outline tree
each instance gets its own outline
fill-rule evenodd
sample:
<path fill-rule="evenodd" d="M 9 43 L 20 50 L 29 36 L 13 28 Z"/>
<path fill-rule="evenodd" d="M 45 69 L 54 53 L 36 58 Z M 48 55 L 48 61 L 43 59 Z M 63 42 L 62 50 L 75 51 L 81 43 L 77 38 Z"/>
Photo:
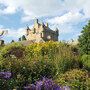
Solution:
<path fill-rule="evenodd" d="M 22 41 L 26 40 L 26 39 L 25 35 L 22 35 Z"/>
<path fill-rule="evenodd" d="M 79 37 L 78 39 L 79 43 L 78 44 L 80 53 L 82 54 L 80 55 L 86 54 L 90 54 L 90 19 L 87 26 L 86 24 L 84 28 L 83 26 L 83 30 L 80 32 L 82 33 Z"/>
<path fill-rule="evenodd" d="M 19 41 L 21 41 L 21 37 L 20 36 Z"/>
<path fill-rule="evenodd" d="M 12 43 L 16 41 L 12 40 L 11 43 Z"/>

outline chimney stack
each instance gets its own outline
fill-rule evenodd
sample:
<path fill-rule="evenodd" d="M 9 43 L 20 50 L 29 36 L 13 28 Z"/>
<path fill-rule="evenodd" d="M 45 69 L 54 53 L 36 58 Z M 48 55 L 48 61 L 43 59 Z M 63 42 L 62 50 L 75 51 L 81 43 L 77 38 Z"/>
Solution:
<path fill-rule="evenodd" d="M 46 23 L 46 27 L 48 27 L 48 23 Z"/>
<path fill-rule="evenodd" d="M 38 20 L 39 19 L 35 18 L 35 24 L 38 24 Z"/>

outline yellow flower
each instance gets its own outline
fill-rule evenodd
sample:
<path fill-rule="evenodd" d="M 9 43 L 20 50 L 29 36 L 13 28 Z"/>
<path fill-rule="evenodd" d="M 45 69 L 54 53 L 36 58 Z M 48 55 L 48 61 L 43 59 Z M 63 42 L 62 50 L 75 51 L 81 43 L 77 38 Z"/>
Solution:
<path fill-rule="evenodd" d="M 28 88 L 31 88 L 31 86 L 28 86 Z"/>

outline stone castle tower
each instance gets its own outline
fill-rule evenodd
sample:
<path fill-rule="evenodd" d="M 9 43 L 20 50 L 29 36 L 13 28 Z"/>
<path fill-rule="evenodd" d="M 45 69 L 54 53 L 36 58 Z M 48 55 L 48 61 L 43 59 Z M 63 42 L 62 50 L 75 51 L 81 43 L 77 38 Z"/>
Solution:
<path fill-rule="evenodd" d="M 56 41 L 58 41 L 58 37 L 59 33 L 58 34 L 58 29 L 57 27 L 55 31 L 54 31 L 49 28 L 48 23 L 46 25 L 42 22 L 41 24 L 38 23 L 38 19 L 35 19 L 35 23 L 32 29 L 32 31 L 27 25 L 26 32 L 26 40 L 32 40 L 38 42 L 43 41 L 43 42 L 51 40 Z"/>

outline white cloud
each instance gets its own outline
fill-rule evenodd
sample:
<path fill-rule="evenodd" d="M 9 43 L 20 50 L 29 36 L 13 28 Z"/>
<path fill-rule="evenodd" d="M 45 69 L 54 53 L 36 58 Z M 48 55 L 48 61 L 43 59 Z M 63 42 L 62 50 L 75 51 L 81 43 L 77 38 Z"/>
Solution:
<path fill-rule="evenodd" d="M 7 29 L 8 31 L 8 33 L 6 37 L 12 38 L 16 38 L 17 39 L 23 35 L 25 35 L 25 28 L 20 28 L 17 30 Z"/>
<path fill-rule="evenodd" d="M 23 21 L 21 22 L 26 22 L 30 20 L 35 18 L 36 17 L 38 18 L 48 16 L 53 16 L 55 17 L 47 20 L 50 24 L 52 24 L 51 28 L 56 27 L 60 28 L 59 29 L 60 34 L 67 33 L 75 33 L 77 30 L 72 26 L 74 25 L 78 25 L 79 22 L 82 22 L 87 19 L 90 19 L 90 0 L 63 0 L 65 1 L 59 0 L 0 0 L 0 3 L 4 5 L 5 7 L 4 9 L 0 8 L 0 14 L 11 14 L 15 13 L 20 10 L 22 10 L 24 14 L 21 16 L 23 16 L 21 20 Z M 11 37 L 15 38 L 15 37 L 17 38 L 21 36 L 21 34 L 24 34 L 25 30 L 25 28 L 21 28 L 17 30 L 8 29 L 11 33 L 7 35 L 7 37 Z M 83 14 L 79 12 L 82 10 L 83 10 Z M 66 12 L 68 13 L 63 13 Z M 1 27 L 3 28 L 2 25 Z"/>
<path fill-rule="evenodd" d="M 12 39 L 13 37 L 13 39 L 17 39 L 23 35 L 25 35 L 25 28 L 20 28 L 17 30 L 12 29 L 8 28 L 3 28 L 3 25 L 0 25 L 0 33 L 1 33 L 3 29 L 4 31 L 8 30 L 8 34 L 4 37 L 7 37 L 8 39 L 8 37 Z"/>
<path fill-rule="evenodd" d="M 75 33 L 79 30 L 75 29 L 76 28 L 72 25 L 76 25 L 80 22 L 81 22 L 85 20 L 84 16 L 80 13 L 76 12 L 77 13 L 72 12 L 68 12 L 68 13 L 63 14 L 65 15 L 55 17 L 51 19 L 48 19 L 47 22 L 49 22 L 53 28 L 58 27 L 60 35 L 61 34 L 66 34 Z"/>
<path fill-rule="evenodd" d="M 83 20 L 84 20 L 84 16 L 80 13 L 76 12 L 76 13 L 69 12 L 61 16 L 58 16 L 48 20 L 46 21 L 52 24 L 61 24 L 70 23 L 74 23 L 74 24 L 79 22 Z"/>
<path fill-rule="evenodd" d="M 10 28 L 3 28 L 3 25 L 0 25 L 0 33 L 1 33 L 3 29 L 4 31 L 8 30 L 8 33 L 5 37 L 13 39 L 11 38 L 16 39 L 17 39 L 23 35 L 25 35 L 25 31 L 26 27 L 20 28 L 17 29 L 17 30 Z M 34 28 L 33 27 L 33 25 L 29 26 L 30 29 Z"/>
<path fill-rule="evenodd" d="M 3 9 L 0 9 L 0 13 L 7 14 L 9 14 L 14 13 L 20 9 L 23 9 L 25 15 L 26 16 L 22 17 L 22 21 L 27 21 L 36 17 L 49 16 L 61 15 L 64 11 L 66 11 L 70 12 L 74 14 L 75 13 L 79 14 L 79 11 L 83 9 L 84 13 L 85 13 L 85 17 L 88 18 L 90 17 L 90 9 L 89 11 L 90 5 L 89 6 L 90 0 L 67 0 L 64 1 L 60 0 L 17 0 L 19 1 L 15 0 L 0 0 L 0 3 L 4 4 L 6 7 L 6 8 L 2 10 Z"/>
<path fill-rule="evenodd" d="M 2 0 L 4 1 L 0 0 L 0 2 L 4 4 L 4 5 L 8 7 L 3 10 L 0 11 L 4 14 L 15 13 L 18 9 L 22 8 L 24 11 L 25 16 L 24 19 L 21 20 L 25 20 L 25 18 L 27 22 L 27 18 L 25 17 L 28 17 L 28 20 L 32 18 L 35 18 L 37 16 L 38 17 L 50 15 L 57 15 L 57 14 L 62 12 L 63 10 L 62 5 L 63 7 L 62 1 L 60 0 L 48 0 L 50 1 L 46 0 L 17 0 L 19 1 L 13 0 Z"/>
<path fill-rule="evenodd" d="M 69 24 L 64 24 L 64 25 L 56 25 L 56 24 L 53 24 L 49 26 L 52 30 L 55 30 L 56 29 L 56 26 L 58 29 L 59 30 L 59 34 L 70 34 L 70 33 L 75 33 L 76 32 L 75 29 L 72 27 L 72 25 Z M 68 26 L 68 27 L 67 26 Z M 67 28 L 66 28 L 67 27 Z"/>

